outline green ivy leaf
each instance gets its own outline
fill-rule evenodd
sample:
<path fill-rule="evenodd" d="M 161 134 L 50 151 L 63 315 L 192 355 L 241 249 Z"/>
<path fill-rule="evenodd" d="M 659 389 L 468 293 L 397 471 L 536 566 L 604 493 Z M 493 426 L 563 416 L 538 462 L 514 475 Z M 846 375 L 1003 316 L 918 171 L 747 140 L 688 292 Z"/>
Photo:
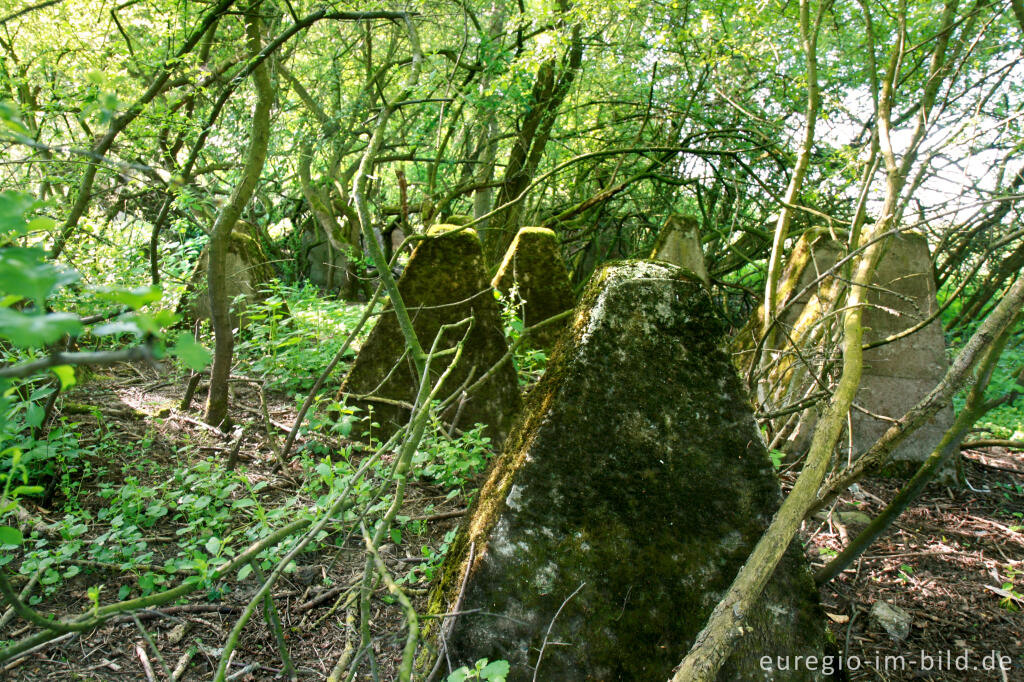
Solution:
<path fill-rule="evenodd" d="M 176 338 L 175 345 L 171 348 L 171 353 L 182 360 L 189 368 L 198 371 L 206 367 L 209 363 L 212 357 L 211 353 L 207 349 L 197 342 L 191 334 L 187 332 L 180 332 Z"/>

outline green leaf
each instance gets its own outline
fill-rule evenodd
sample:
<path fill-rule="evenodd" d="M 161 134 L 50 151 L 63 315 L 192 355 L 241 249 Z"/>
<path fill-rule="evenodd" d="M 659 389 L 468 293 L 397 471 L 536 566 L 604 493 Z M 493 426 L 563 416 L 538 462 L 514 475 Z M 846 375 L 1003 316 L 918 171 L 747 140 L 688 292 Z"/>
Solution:
<path fill-rule="evenodd" d="M 467 679 L 470 673 L 468 667 L 464 666 L 452 672 L 447 679 L 447 682 L 462 682 Z"/>
<path fill-rule="evenodd" d="M 211 354 L 207 349 L 197 342 L 191 334 L 187 332 L 180 332 L 176 338 L 175 344 L 171 350 L 172 354 L 180 358 L 189 368 L 197 371 L 205 368 L 212 358 Z"/>
<path fill-rule="evenodd" d="M 395 527 L 390 530 L 390 536 L 392 541 L 396 544 L 401 544 L 401 531 Z"/>
<path fill-rule="evenodd" d="M 21 531 L 16 528 L 5 526 L 0 526 L 0 545 L 10 545 L 19 546 L 23 543 L 24 539 Z"/>
<path fill-rule="evenodd" d="M 239 581 L 243 581 L 251 574 L 253 569 L 251 564 L 245 564 L 238 572 L 237 578 Z"/>
<path fill-rule="evenodd" d="M 162 310 L 151 314 L 138 314 L 133 318 L 140 329 L 144 332 L 148 332 L 156 335 L 160 334 L 162 328 L 169 327 L 178 322 L 181 317 L 168 310 Z"/>
<path fill-rule="evenodd" d="M 221 548 L 221 543 L 220 539 L 213 535 L 205 544 L 205 548 L 209 554 L 214 556 L 218 555 Z"/>
<path fill-rule="evenodd" d="M 82 324 L 77 316 L 67 313 L 56 313 L 44 315 L 28 315 L 6 308 L 0 308 L 0 337 L 10 340 L 15 346 L 23 348 L 47 345 L 55 342 L 67 334 L 75 337 L 82 329 Z"/>
<path fill-rule="evenodd" d="M 27 226 L 24 216 L 33 206 L 35 201 L 30 195 L 11 191 L 0 192 L 0 236 L 12 233 L 22 235 L 27 233 Z"/>
<path fill-rule="evenodd" d="M 44 262 L 45 253 L 42 249 L 34 248 L 8 247 L 0 250 L 0 292 L 22 296 L 34 300 L 38 308 L 42 308 L 46 298 L 58 288 L 77 280 L 79 276 L 77 272 L 68 268 Z"/>
<path fill-rule="evenodd" d="M 26 226 L 26 232 L 41 231 L 47 231 L 53 229 L 56 225 L 56 221 L 47 217 L 36 217 L 28 222 Z"/>
<path fill-rule="evenodd" d="M 96 291 L 98 298 L 126 305 L 136 310 L 148 304 L 159 300 L 162 295 L 162 288 L 158 285 L 151 285 L 132 289 L 111 287 L 99 287 Z"/>
<path fill-rule="evenodd" d="M 120 334 L 125 333 L 131 333 L 137 336 L 141 335 L 142 331 L 136 321 L 132 319 L 126 319 L 100 325 L 93 327 L 91 331 L 93 335 L 99 336 Z"/>
<path fill-rule="evenodd" d="M 73 367 L 69 365 L 62 365 L 51 368 L 55 375 L 56 374 L 60 381 L 62 390 L 68 389 L 76 384 L 75 372 Z"/>
<path fill-rule="evenodd" d="M 499 660 L 487 664 L 479 673 L 480 678 L 484 680 L 490 680 L 494 682 L 504 682 L 510 670 L 510 665 L 507 661 Z"/>

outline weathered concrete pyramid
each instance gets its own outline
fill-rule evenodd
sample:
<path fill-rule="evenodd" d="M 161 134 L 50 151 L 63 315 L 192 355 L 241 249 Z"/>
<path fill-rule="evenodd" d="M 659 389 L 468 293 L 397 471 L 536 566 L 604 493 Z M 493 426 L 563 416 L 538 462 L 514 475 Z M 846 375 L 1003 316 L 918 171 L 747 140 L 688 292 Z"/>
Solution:
<path fill-rule="evenodd" d="M 540 649 L 545 647 L 536 680 L 668 680 L 780 504 L 780 488 L 739 380 L 724 348 L 725 325 L 705 287 L 681 269 L 662 263 L 634 261 L 607 265 L 589 282 L 568 333 L 552 354 L 545 376 L 529 396 L 525 411 L 491 470 L 449 554 L 430 601 L 431 613 L 460 612 L 450 620 L 434 619 L 428 641 L 438 642 L 441 627 L 452 665 L 472 665 L 478 658 L 506 659 L 513 665 L 509 680 L 533 680 Z M 816 673 L 769 674 L 759 666 L 762 655 L 821 655 L 825 647 L 823 615 L 798 545 L 793 543 L 748 622 L 751 627 L 721 673 L 719 680 L 820 679 Z"/>
<path fill-rule="evenodd" d="M 834 284 L 834 279 L 824 275 L 832 268 L 842 255 L 845 247 L 826 228 L 812 228 L 802 235 L 794 247 L 779 281 L 777 295 L 781 312 L 778 323 L 784 327 L 785 333 L 778 334 L 782 339 L 793 338 L 798 341 L 808 329 L 820 320 L 821 314 L 818 304 L 820 299 L 827 295 L 826 288 Z M 733 349 L 737 355 L 736 360 L 742 371 L 747 371 L 752 351 L 764 327 L 764 307 L 762 303 L 733 341 Z M 817 285 L 808 288 L 815 281 Z"/>
<path fill-rule="evenodd" d="M 257 227 L 249 223 L 238 221 L 231 235 L 225 266 L 227 285 L 227 294 L 233 326 L 238 326 L 243 319 L 241 315 L 247 305 L 266 299 L 265 285 L 276 276 L 259 239 Z M 208 287 L 208 248 L 203 249 L 177 310 L 186 320 L 210 319 Z M 233 303 L 240 295 L 244 297 L 240 303 Z"/>
<path fill-rule="evenodd" d="M 302 257 L 300 261 L 310 281 L 330 292 L 350 290 L 348 254 L 338 250 L 331 245 L 323 228 L 315 220 L 311 220 L 305 225 L 301 235 Z"/>
<path fill-rule="evenodd" d="M 941 381 L 948 367 L 945 342 L 940 319 L 935 319 L 921 329 L 903 338 L 864 352 L 862 378 L 855 402 L 875 415 L 897 418 L 922 399 Z M 919 233 L 903 233 L 891 238 L 879 263 L 863 315 L 864 343 L 871 344 L 909 329 L 928 319 L 937 311 L 936 289 L 926 236 Z M 953 406 L 946 406 L 902 444 L 891 456 L 895 470 L 906 470 L 908 463 L 922 463 L 928 456 L 954 421 Z M 890 426 L 889 422 L 854 409 L 851 414 L 854 453 L 864 451 Z M 939 476 L 949 481 L 953 473 L 951 467 Z"/>
<path fill-rule="evenodd" d="M 559 252 L 557 237 L 552 230 L 540 227 L 523 227 L 517 234 L 492 281 L 492 286 L 503 293 L 507 293 L 516 285 L 519 295 L 525 302 L 522 314 L 524 325 L 529 327 L 572 308 L 575 302 L 568 272 Z M 533 334 L 530 344 L 538 348 L 551 348 L 567 324 L 567 320 L 542 327 Z"/>
<path fill-rule="evenodd" d="M 461 359 L 442 387 L 441 395 L 445 396 L 459 389 L 468 380 L 470 384 L 491 369 L 507 352 L 498 306 L 487 278 L 480 241 L 475 231 L 450 225 L 437 225 L 429 229 L 426 238 L 414 250 L 397 285 L 413 322 L 416 334 L 424 349 L 428 351 L 442 325 L 455 323 L 472 316 L 474 321 L 464 346 Z M 397 403 L 411 403 L 415 397 L 417 381 L 412 361 L 405 355 L 406 348 L 395 314 L 386 309 L 368 336 L 341 388 L 341 396 L 351 405 L 373 410 L 374 420 L 381 426 L 372 433 L 383 441 L 409 420 L 409 410 Z M 520 405 L 518 380 L 513 365 L 508 361 L 474 392 L 451 406 L 441 417 L 448 423 L 458 415 L 456 427 L 466 429 L 479 422 L 489 425 L 484 433 L 500 446 Z M 460 340 L 464 330 L 455 330 L 446 335 L 440 348 L 452 347 Z M 449 361 L 439 357 L 431 366 L 435 381 Z"/>
<path fill-rule="evenodd" d="M 672 215 L 667 218 L 664 224 L 650 255 L 650 259 L 664 261 L 688 270 L 697 276 L 706 286 L 710 286 L 710 282 L 705 264 L 697 220 L 689 216 L 678 216 Z"/>

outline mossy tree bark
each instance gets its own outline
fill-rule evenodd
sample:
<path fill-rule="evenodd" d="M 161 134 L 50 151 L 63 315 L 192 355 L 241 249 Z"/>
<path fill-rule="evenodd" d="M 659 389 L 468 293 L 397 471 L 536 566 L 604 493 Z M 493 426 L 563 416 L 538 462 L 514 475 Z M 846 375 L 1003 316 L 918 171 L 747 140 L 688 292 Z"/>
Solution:
<path fill-rule="evenodd" d="M 205 416 L 206 423 L 220 427 L 227 425 L 228 383 L 233 353 L 233 333 L 226 293 L 227 288 L 225 266 L 232 231 L 244 208 L 252 196 L 264 165 L 270 136 L 270 112 L 273 100 L 273 93 L 270 76 L 265 62 L 261 62 L 252 72 L 256 96 L 250 140 L 241 180 L 215 222 L 209 244 L 209 262 L 208 269 L 211 318 L 215 339 L 215 346 Z M 261 0 L 256 0 L 247 13 L 245 18 L 247 41 L 250 54 L 255 57 L 261 51 L 259 8 Z"/>

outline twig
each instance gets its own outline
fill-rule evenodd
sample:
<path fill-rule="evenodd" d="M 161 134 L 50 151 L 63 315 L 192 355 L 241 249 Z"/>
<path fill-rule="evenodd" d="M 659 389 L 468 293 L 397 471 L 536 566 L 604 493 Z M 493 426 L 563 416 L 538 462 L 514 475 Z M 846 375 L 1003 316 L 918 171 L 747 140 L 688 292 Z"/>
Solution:
<path fill-rule="evenodd" d="M 241 678 L 259 668 L 260 667 L 257 663 L 253 663 L 244 667 L 240 670 L 230 675 L 225 679 L 229 682 L 233 680 Z"/>
<path fill-rule="evenodd" d="M 442 623 L 440 627 L 439 639 L 441 646 L 441 650 L 426 680 L 428 682 L 435 680 L 440 668 L 442 660 L 448 660 L 449 672 L 452 668 L 451 663 L 448 659 L 447 638 L 454 626 L 455 619 L 460 612 L 468 579 L 472 566 L 475 554 L 475 541 L 471 541 L 466 566 L 456 600 L 449 613 L 444 614 Z"/>
<path fill-rule="evenodd" d="M 232 445 L 225 465 L 227 470 L 230 471 L 234 469 L 237 464 L 240 450 L 245 440 L 251 424 L 246 424 L 241 430 L 236 440 Z"/>
<path fill-rule="evenodd" d="M 216 427 L 210 425 L 182 414 L 176 414 L 172 413 L 171 418 L 183 421 L 194 426 L 204 429 L 208 432 L 216 435 L 221 438 L 226 440 L 231 438 L 230 434 L 225 433 Z"/>
<path fill-rule="evenodd" d="M 467 510 L 465 509 L 460 509 L 431 515 L 410 517 L 409 521 L 419 521 L 430 522 L 450 519 L 464 516 Z"/>
<path fill-rule="evenodd" d="M 555 622 L 562 611 L 569 601 L 585 586 L 586 582 L 581 582 L 574 592 L 567 597 L 562 603 L 549 624 L 541 648 L 539 652 L 537 661 L 534 667 L 534 674 L 532 680 L 536 682 L 542 657 Z"/>
<path fill-rule="evenodd" d="M 288 433 L 281 451 L 281 458 L 287 458 L 307 413 L 321 388 L 349 348 L 351 344 L 370 316 L 382 292 L 382 287 L 378 286 L 359 321 L 350 333 L 341 347 L 324 370 L 319 376 L 304 401 L 296 417 L 294 425 Z"/>
<path fill-rule="evenodd" d="M 154 672 L 144 648 L 141 642 L 138 642 L 135 647 L 135 652 L 140 660 L 147 678 L 148 682 L 156 682 Z"/>
<path fill-rule="evenodd" d="M 182 412 L 190 409 L 193 398 L 203 374 L 202 372 L 193 372 L 188 381 L 185 392 L 179 407 Z"/>
<path fill-rule="evenodd" d="M 23 601 L 27 599 L 38 582 L 45 569 L 40 567 L 33 575 L 19 594 L 19 598 Z M 0 617 L 0 628 L 6 626 L 15 615 L 15 610 L 13 606 L 8 608 L 2 617 Z"/>
<path fill-rule="evenodd" d="M 25 378 L 44 370 L 54 367 L 66 365 L 80 365 L 103 366 L 112 365 L 117 363 L 144 360 L 155 364 L 151 348 L 147 345 L 141 345 L 127 349 L 116 351 L 82 352 L 60 352 L 51 354 L 41 359 L 0 368 L 0 378 Z"/>
<path fill-rule="evenodd" d="M 283 666 L 282 673 L 291 680 L 297 680 L 296 672 L 290 657 L 281 622 L 279 615 L 271 595 L 267 593 L 264 597 L 264 616 L 267 624 L 274 634 Z M 249 562 L 257 578 L 262 581 L 266 581 L 266 576 L 256 560 Z"/>
<path fill-rule="evenodd" d="M 167 678 L 171 678 L 172 674 L 163 657 L 152 638 L 141 622 L 137 615 L 133 613 L 132 618 L 147 644 L 155 656 L 162 670 Z M 148 675 L 152 675 L 152 669 L 148 667 L 148 661 L 143 659 Z M 145 651 L 142 649 L 140 658 L 145 657 Z M 141 649 L 141 645 L 137 645 L 137 649 Z"/>
<path fill-rule="evenodd" d="M 70 632 L 46 641 L 25 650 L 11 662 L 6 665 L 3 670 L 9 672 L 22 663 L 28 656 L 49 646 L 60 642 L 78 637 L 80 633 L 74 632 Z"/>
<path fill-rule="evenodd" d="M 178 682 L 184 674 L 189 664 L 199 649 L 194 645 L 192 645 L 183 653 L 170 677 L 171 682 Z"/>
<path fill-rule="evenodd" d="M 994 447 L 1001 447 L 1009 449 L 1024 449 L 1024 441 L 996 439 L 981 439 L 973 441 L 961 443 L 961 449 L 983 448 Z"/>
<path fill-rule="evenodd" d="M 386 585 L 389 591 L 400 603 L 405 614 L 409 630 L 403 652 L 402 661 L 398 669 L 398 679 L 402 681 L 411 680 L 412 667 L 419 633 L 418 618 L 416 611 L 405 592 L 397 585 L 380 556 L 365 524 L 360 523 L 365 544 L 379 575 Z"/>
<path fill-rule="evenodd" d="M 356 592 L 349 592 L 349 601 L 346 605 L 345 632 L 345 647 L 340 657 L 327 679 L 327 682 L 339 682 L 341 676 L 353 661 L 353 654 L 356 652 L 352 642 L 351 634 L 355 628 L 355 610 L 354 608 Z"/>

